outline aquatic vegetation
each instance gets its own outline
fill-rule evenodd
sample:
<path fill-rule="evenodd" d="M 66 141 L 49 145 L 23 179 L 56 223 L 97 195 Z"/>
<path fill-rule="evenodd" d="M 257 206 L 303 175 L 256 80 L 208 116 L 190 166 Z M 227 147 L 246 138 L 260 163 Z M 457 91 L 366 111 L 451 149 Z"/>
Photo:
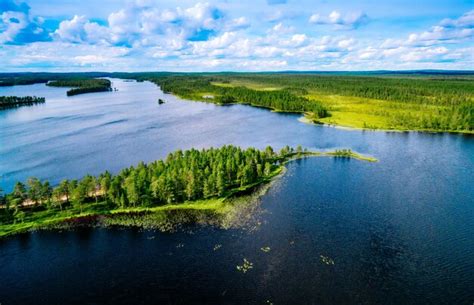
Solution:
<path fill-rule="evenodd" d="M 267 253 L 272 249 L 270 247 L 266 246 L 265 247 L 261 247 L 260 250 L 266 253 Z"/>
<path fill-rule="evenodd" d="M 321 262 L 327 265 L 333 265 L 335 264 L 334 260 L 329 257 L 322 255 L 320 255 Z"/>
<path fill-rule="evenodd" d="M 243 264 L 241 265 L 237 265 L 236 268 L 239 271 L 243 273 L 245 273 L 252 269 L 253 267 L 253 263 L 252 263 L 245 258 L 243 258 Z"/>

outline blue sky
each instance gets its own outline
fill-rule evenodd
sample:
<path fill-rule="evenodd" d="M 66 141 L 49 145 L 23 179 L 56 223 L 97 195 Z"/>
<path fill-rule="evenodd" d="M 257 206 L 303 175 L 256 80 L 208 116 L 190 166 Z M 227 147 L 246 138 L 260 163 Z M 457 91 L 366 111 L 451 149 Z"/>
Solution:
<path fill-rule="evenodd" d="M 0 0 L 0 72 L 19 71 L 268 71 L 291 70 L 335 70 L 474 69 L 474 0 L 417 0 L 356 1 L 326 0 L 243 0 L 237 1 L 99 0 L 32 0 L 26 1 Z"/>

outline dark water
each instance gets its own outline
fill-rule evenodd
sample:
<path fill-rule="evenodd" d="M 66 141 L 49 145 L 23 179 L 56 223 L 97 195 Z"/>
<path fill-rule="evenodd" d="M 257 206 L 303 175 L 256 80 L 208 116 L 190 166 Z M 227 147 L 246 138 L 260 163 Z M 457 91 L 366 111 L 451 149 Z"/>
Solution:
<path fill-rule="evenodd" d="M 166 235 L 155 231 L 87 229 L 70 232 L 39 232 L 17 236 L 0 241 L 0 304 L 140 304 L 144 303 L 169 304 L 366 304 L 473 304 L 474 297 L 474 138 L 456 135 L 445 135 L 349 131 L 301 124 L 294 115 L 284 115 L 245 106 L 218 107 L 213 105 L 178 101 L 169 95 L 165 95 L 166 104 L 158 106 L 155 101 L 162 95 L 154 85 L 147 83 L 131 83 L 113 80 L 120 92 L 92 94 L 66 98 L 65 89 L 49 88 L 40 85 L 0 88 L 0 95 L 22 94 L 47 96 L 46 105 L 0 112 L 0 144 L 2 187 L 9 189 L 13 182 L 34 175 L 54 181 L 109 169 L 116 171 L 125 166 L 162 157 L 178 148 L 217 146 L 229 143 L 244 146 L 266 146 L 301 145 L 315 149 L 348 148 L 380 158 L 379 163 L 316 158 L 290 163 L 287 174 L 261 199 L 261 210 L 253 226 L 248 229 L 221 230 L 210 228 L 194 228 L 190 231 Z M 254 268 L 244 274 L 235 268 L 243 263 L 243 257 L 253 263 Z M 321 255 L 335 261 L 333 266 L 322 262 Z M 267 246 L 272 250 L 266 253 L 259 248 Z"/>

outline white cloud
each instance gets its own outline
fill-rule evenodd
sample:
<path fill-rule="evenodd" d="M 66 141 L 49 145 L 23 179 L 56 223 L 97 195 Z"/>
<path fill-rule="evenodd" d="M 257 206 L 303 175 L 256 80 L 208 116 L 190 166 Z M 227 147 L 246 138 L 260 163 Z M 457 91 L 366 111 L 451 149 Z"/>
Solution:
<path fill-rule="evenodd" d="M 474 11 L 470 11 L 463 15 L 457 19 L 445 19 L 437 25 L 433 26 L 430 30 L 422 32 L 409 34 L 405 40 L 395 39 L 387 39 L 382 43 L 381 48 L 396 48 L 400 46 L 419 46 L 417 47 L 430 46 L 444 44 L 452 44 L 461 42 L 461 41 L 470 39 L 474 37 Z"/>
<path fill-rule="evenodd" d="M 250 27 L 250 23 L 246 17 L 240 17 L 232 20 L 226 25 L 226 29 L 231 30 L 236 30 L 245 29 L 249 27 Z"/>
<path fill-rule="evenodd" d="M 11 45 L 26 33 L 34 35 L 43 31 L 41 18 L 33 18 L 21 11 L 0 12 L 0 55 L 5 62 L 5 69 L 17 69 L 27 66 L 61 69 L 130 70 L 187 70 L 191 71 L 252 70 L 311 69 L 376 69 L 428 67 L 469 67 L 473 62 L 472 48 L 466 47 L 473 37 L 473 10 L 457 18 L 442 20 L 433 27 L 411 33 L 402 39 L 395 36 L 380 42 L 369 37 L 361 38 L 360 33 L 351 37 L 348 33 L 340 32 L 332 29 L 353 29 L 368 21 L 365 13 L 347 14 L 336 11 L 323 16 L 315 14 L 310 17 L 310 23 L 331 25 L 327 27 L 319 27 L 317 33 L 307 26 L 307 16 L 290 19 L 291 12 L 280 13 L 281 22 L 268 22 L 263 12 L 241 16 L 238 10 L 233 10 L 238 4 L 228 2 L 217 5 L 206 3 L 198 3 L 188 7 L 165 8 L 155 0 L 135 0 L 119 10 L 112 13 L 103 22 L 95 22 L 82 15 L 77 15 L 67 20 L 63 20 L 52 34 L 44 33 L 52 42 L 35 42 L 21 46 Z M 387 37 L 389 33 L 381 32 L 381 37 Z"/>
<path fill-rule="evenodd" d="M 109 36 L 109 32 L 108 28 L 93 22 L 89 22 L 84 16 L 79 16 L 75 15 L 71 20 L 66 20 L 61 22 L 58 29 L 54 32 L 54 36 L 58 39 L 65 42 L 78 43 L 91 43 L 106 42 Z"/>
<path fill-rule="evenodd" d="M 463 15 L 457 19 L 450 19 L 448 18 L 441 21 L 440 25 L 444 27 L 452 27 L 459 28 L 457 27 L 466 28 L 470 28 L 474 27 L 474 10 L 471 10 Z"/>
<path fill-rule="evenodd" d="M 365 13 L 361 12 L 357 13 L 352 13 L 343 15 L 338 11 L 333 11 L 327 16 L 318 14 L 314 14 L 309 18 L 309 22 L 314 24 L 323 25 L 333 25 L 340 29 L 353 29 L 358 27 L 368 22 L 368 17 Z"/>
<path fill-rule="evenodd" d="M 43 19 L 41 18 L 34 18 L 30 16 L 30 7 L 25 3 L 17 4 L 17 2 L 5 3 L 6 11 L 0 11 L 0 44 L 22 44 L 37 41 L 43 41 L 49 39 L 48 35 L 42 27 Z M 4 5 L 0 5 L 1 9 Z"/>

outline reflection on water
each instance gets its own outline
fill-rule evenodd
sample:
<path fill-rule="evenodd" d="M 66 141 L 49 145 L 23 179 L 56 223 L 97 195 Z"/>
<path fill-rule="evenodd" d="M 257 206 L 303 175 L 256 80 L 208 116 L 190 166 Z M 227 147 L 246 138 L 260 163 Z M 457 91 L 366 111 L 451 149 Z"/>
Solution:
<path fill-rule="evenodd" d="M 173 234 L 129 229 L 87 229 L 74 231 L 29 233 L 0 241 L 0 276 L 3 280 L 0 292 L 0 302 L 7 304 L 82 304 L 86 303 L 129 304 L 153 303 L 174 304 L 206 303 L 211 304 L 407 304 L 471 304 L 474 299 L 474 242 L 474 191 L 472 187 L 474 162 L 474 138 L 459 135 L 349 131 L 303 124 L 297 121 L 298 116 L 272 113 L 265 110 L 242 106 L 219 107 L 209 104 L 179 101 L 172 96 L 164 95 L 151 83 L 135 83 L 113 80 L 118 92 L 91 94 L 65 98 L 65 89 L 36 85 L 24 87 L 0 88 L 0 94 L 29 91 L 48 98 L 45 105 L 0 112 L 0 123 L 2 187 L 10 188 L 14 180 L 23 180 L 32 175 L 57 181 L 66 177 L 76 177 L 109 169 L 115 171 L 140 161 L 157 159 L 178 148 L 217 146 L 230 143 L 243 146 L 266 146 L 301 145 L 314 149 L 348 148 L 377 157 L 381 161 L 375 164 L 353 160 L 314 158 L 289 163 L 287 174 L 262 198 L 256 224 L 246 229 L 219 230 L 214 228 L 197 228 Z M 237 271 L 244 258 L 254 265 L 245 273 Z M 155 102 L 160 97 L 168 102 L 159 106 Z"/>

